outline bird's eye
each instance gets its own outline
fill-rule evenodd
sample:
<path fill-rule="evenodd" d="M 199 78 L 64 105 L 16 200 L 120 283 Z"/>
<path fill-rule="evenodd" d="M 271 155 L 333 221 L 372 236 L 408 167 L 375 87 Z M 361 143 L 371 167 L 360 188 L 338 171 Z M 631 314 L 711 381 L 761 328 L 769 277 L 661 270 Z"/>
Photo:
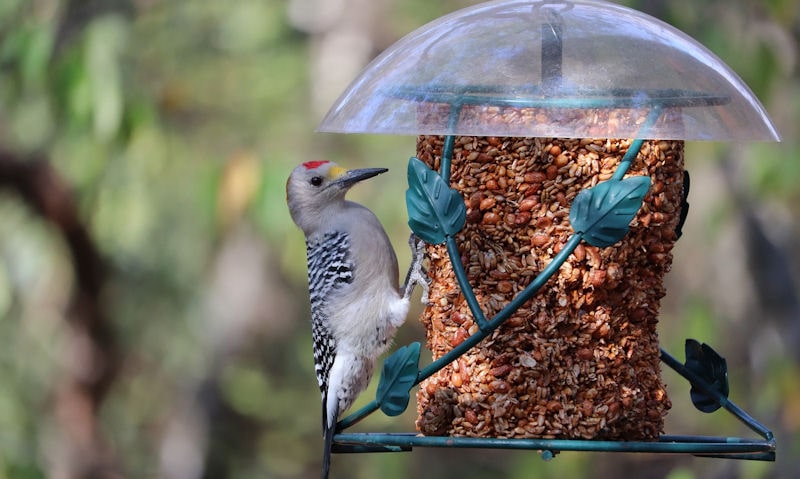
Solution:
<path fill-rule="evenodd" d="M 314 186 L 319 186 L 321 185 L 323 181 L 322 177 L 316 176 L 315 176 L 310 179 L 310 184 Z"/>

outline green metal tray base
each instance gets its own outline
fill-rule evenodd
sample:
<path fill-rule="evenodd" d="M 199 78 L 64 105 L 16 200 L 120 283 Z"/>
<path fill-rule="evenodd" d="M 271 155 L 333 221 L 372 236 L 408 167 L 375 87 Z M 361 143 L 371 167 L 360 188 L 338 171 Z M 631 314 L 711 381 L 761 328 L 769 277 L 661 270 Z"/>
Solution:
<path fill-rule="evenodd" d="M 529 450 L 541 451 L 543 459 L 548 460 L 563 451 L 653 453 L 690 454 L 695 456 L 768 461 L 775 461 L 776 444 L 774 440 L 759 440 L 731 437 L 691 436 L 679 436 L 663 435 L 656 441 L 614 441 L 592 440 L 488 438 L 423 436 L 412 433 L 342 433 L 334 435 L 332 452 L 339 453 L 394 452 L 410 451 L 415 447 L 443 447 Z"/>

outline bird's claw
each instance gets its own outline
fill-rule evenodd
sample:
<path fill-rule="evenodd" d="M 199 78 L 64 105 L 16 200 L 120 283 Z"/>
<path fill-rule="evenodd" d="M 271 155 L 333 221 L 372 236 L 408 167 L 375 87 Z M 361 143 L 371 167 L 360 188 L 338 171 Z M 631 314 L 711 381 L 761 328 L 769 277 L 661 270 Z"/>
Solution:
<path fill-rule="evenodd" d="M 405 292 L 404 297 L 409 298 L 413 292 L 415 286 L 419 285 L 422 289 L 421 303 L 427 305 L 428 301 L 429 281 L 427 276 L 427 272 L 423 266 L 425 242 L 412 233 L 409 238 L 409 244 L 412 255 L 411 264 L 406 278 L 405 287 Z"/>

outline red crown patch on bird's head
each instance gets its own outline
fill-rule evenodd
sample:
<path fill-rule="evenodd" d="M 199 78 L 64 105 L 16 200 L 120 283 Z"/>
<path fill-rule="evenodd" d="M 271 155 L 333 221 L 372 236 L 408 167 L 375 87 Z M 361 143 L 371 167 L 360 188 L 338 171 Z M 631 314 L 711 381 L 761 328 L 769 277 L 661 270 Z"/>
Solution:
<path fill-rule="evenodd" d="M 315 169 L 324 164 L 329 163 L 329 161 L 327 160 L 320 160 L 316 161 L 310 161 L 302 163 L 303 166 L 308 170 Z"/>

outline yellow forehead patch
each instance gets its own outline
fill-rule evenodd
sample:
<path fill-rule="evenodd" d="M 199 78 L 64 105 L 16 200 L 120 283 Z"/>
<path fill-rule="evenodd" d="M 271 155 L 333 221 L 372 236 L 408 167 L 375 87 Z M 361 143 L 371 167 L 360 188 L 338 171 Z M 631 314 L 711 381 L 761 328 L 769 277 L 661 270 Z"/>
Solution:
<path fill-rule="evenodd" d="M 346 174 L 348 170 L 347 169 L 337 165 L 333 165 L 329 170 L 327 175 L 330 180 L 334 180 L 339 178 L 345 174 Z"/>

